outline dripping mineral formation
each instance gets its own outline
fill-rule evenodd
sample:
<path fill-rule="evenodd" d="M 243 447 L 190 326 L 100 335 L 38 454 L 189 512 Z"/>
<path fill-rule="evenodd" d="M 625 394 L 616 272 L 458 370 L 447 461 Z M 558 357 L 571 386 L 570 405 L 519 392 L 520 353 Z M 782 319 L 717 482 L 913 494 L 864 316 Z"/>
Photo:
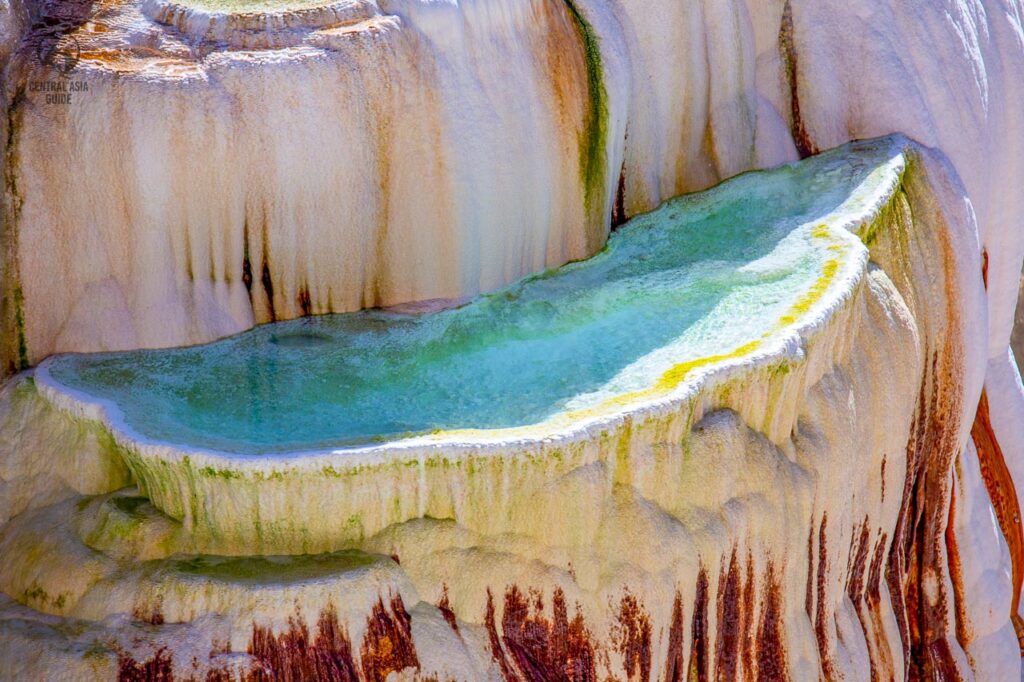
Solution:
<path fill-rule="evenodd" d="M 274 324 L 208 346 L 55 357 L 9 383 L 5 396 L 5 460 L 12 473 L 0 549 L 6 675 L 50 675 L 55 669 L 142 676 L 157 666 L 181 678 L 206 674 L 274 679 L 292 666 L 317 671 L 329 661 L 360 679 L 382 679 L 390 669 L 437 679 L 662 679 L 683 665 L 701 678 L 850 676 L 999 676 L 1020 668 L 1010 604 L 1018 599 L 1017 527 L 1000 512 L 1016 504 L 1003 457 L 981 416 L 972 433 L 971 402 L 984 364 L 983 333 L 953 312 L 983 304 L 984 288 L 974 217 L 944 159 L 900 137 L 849 146 L 672 201 L 621 226 L 598 256 L 524 280 L 455 309 L 428 313 L 368 312 Z M 598 342 L 608 351 L 580 363 Z M 62 655 L 27 656 L 39 647 Z"/>
<path fill-rule="evenodd" d="M 1023 545 L 1017 487 L 1024 476 L 1024 387 L 1009 347 L 1024 247 L 1024 13 L 1019 0 L 696 0 L 0 0 L 3 167 L 0 294 L 0 680 L 665 680 L 1021 680 Z"/>

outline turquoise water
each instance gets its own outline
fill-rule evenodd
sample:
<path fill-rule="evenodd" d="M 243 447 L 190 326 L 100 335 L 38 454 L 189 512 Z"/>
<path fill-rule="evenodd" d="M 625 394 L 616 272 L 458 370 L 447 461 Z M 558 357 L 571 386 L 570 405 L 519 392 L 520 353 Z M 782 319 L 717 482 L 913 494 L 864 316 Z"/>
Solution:
<path fill-rule="evenodd" d="M 537 275 L 453 310 L 417 315 L 372 311 L 318 317 L 267 325 L 209 345 L 178 349 L 61 356 L 50 361 L 49 372 L 58 382 L 117 404 L 128 427 L 148 439 L 253 455 L 356 445 L 440 429 L 509 427 L 536 423 L 565 410 L 593 406 L 614 395 L 651 386 L 672 365 L 712 354 L 727 353 L 771 330 L 797 299 L 816 282 L 830 253 L 827 240 L 812 237 L 811 230 L 867 180 L 877 162 L 868 146 L 860 152 L 831 153 L 788 167 L 740 176 L 708 192 L 678 198 L 616 230 L 604 251 L 588 260 Z"/>

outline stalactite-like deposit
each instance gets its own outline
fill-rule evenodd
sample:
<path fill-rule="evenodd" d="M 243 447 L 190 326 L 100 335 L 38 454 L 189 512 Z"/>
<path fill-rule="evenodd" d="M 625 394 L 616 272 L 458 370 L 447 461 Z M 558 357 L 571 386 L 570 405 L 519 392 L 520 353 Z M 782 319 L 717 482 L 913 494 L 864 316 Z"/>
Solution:
<path fill-rule="evenodd" d="M 116 417 L 117 395 L 93 402 L 88 357 L 52 361 L 8 390 L 9 419 L 52 434 L 100 433 L 90 454 L 31 479 L 64 494 L 25 502 L 0 532 L 0 589 L 13 600 L 0 609 L 0 647 L 15 653 L 42 641 L 69 651 L 93 641 L 92 654 L 51 663 L 15 654 L 0 672 L 10 676 L 90 665 L 130 679 L 276 679 L 286 676 L 379 681 L 397 670 L 418 679 L 623 680 L 837 679 L 857 675 L 896 679 L 1019 674 L 1019 657 L 984 653 L 1018 649 L 1009 605 L 998 615 L 1000 595 L 1014 595 L 1016 574 L 988 571 L 973 556 L 1012 556 L 1013 540 L 985 533 L 985 505 L 1011 506 L 989 490 L 995 451 L 983 426 L 969 439 L 985 367 L 982 334 L 956 314 L 984 297 L 980 254 L 965 247 L 976 233 L 970 207 L 956 200 L 958 181 L 940 156 L 898 137 L 854 145 L 764 174 L 747 176 L 624 225 L 598 259 L 537 277 L 454 311 L 427 312 L 424 321 L 518 316 L 517 342 L 528 340 L 535 300 L 561 306 L 558 296 L 535 296 L 533 288 L 581 286 L 570 301 L 616 280 L 586 274 L 624 260 L 639 274 L 633 239 L 649 247 L 692 211 L 713 243 L 716 211 L 728 216 L 751 191 L 779 192 L 760 201 L 783 209 L 796 183 L 807 183 L 819 198 L 798 208 L 774 250 L 741 252 L 778 278 L 797 238 L 822 247 L 806 284 L 789 288 L 756 343 L 704 358 L 650 358 L 623 371 L 590 405 L 582 398 L 542 422 L 392 437 L 355 446 L 238 455 L 153 438 L 129 410 Z M 331 335 L 285 322 L 261 342 L 289 353 L 319 352 Z M 140 491 L 113 475 L 75 497 L 76 474 L 101 458 L 125 462 Z M 463 322 L 449 327 L 477 342 L 445 345 L 449 353 L 481 353 L 488 343 Z M 47 630 L 47 617 L 80 623 L 73 634 Z M 254 352 L 256 340 L 223 357 Z M 374 334 L 391 318 L 374 313 Z M 469 419 L 477 408 L 467 402 L 458 413 Z M 97 359 L 108 373 L 117 355 Z M 109 625 L 118 613 L 130 615 L 125 625 Z M 962 453 L 974 442 L 978 465 Z M 410 335 L 410 318 L 394 317 Z M 494 320 L 487 333 L 504 339 Z"/>
<path fill-rule="evenodd" d="M 1024 548 L 1017 483 L 1024 479 L 1024 386 L 1008 348 L 1024 250 L 1019 224 L 1024 214 L 1024 9 L 1019 1 L 773 0 L 0 0 L 2 195 L 0 211 L 0 414 L 0 679 L 239 680 L 606 681 L 1020 679 Z"/>

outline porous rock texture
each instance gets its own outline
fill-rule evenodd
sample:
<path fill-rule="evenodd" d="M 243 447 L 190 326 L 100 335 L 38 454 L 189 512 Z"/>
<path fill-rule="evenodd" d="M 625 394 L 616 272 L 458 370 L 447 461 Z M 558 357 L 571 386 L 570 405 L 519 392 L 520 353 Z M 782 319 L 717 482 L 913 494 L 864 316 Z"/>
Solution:
<path fill-rule="evenodd" d="M 371 532 L 301 567 L 295 558 L 209 559 L 180 524 L 125 486 L 137 482 L 105 432 L 54 409 L 22 374 L 5 388 L 0 513 L 2 602 L 0 676 L 12 679 L 384 679 L 390 674 L 421 679 L 1020 679 L 1020 589 L 1024 560 L 1017 487 L 1024 478 L 1024 390 L 1009 344 L 1021 266 L 1024 168 L 1024 9 L 1014 0 L 703 1 L 611 0 L 338 3 L 316 14 L 258 22 L 211 3 L 0 1 L 0 50 L 4 71 L 3 348 L 8 371 L 32 366 L 52 353 L 197 343 L 275 319 L 418 300 L 459 299 L 597 250 L 613 223 L 742 171 L 799 158 L 853 139 L 901 131 L 925 146 L 907 146 L 905 168 L 868 241 L 871 263 L 782 377 L 754 368 L 700 394 L 686 428 L 659 432 L 624 422 L 620 446 L 575 467 L 553 467 L 492 526 L 456 504 L 444 520 L 425 511 Z M 66 103 L 49 105 L 37 83 L 61 79 L 88 83 Z"/>

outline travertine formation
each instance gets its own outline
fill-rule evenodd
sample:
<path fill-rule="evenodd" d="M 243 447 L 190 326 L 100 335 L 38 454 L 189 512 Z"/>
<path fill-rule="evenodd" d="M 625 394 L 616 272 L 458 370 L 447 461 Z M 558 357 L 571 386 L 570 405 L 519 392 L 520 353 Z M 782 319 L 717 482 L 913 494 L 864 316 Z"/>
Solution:
<path fill-rule="evenodd" d="M 868 166 L 872 177 L 815 219 L 836 250 L 771 334 L 693 359 L 683 355 L 657 379 L 614 394 L 604 410 L 554 409 L 550 419 L 499 429 L 394 435 L 354 448 L 247 454 L 151 435 L 88 390 L 58 376 L 59 358 L 8 381 L 0 406 L 0 679 L 422 680 L 1019 679 L 1024 542 L 1017 485 L 1024 477 L 1024 389 L 1009 346 L 1021 266 L 1024 168 L 1024 11 L 1019 0 L 701 0 L 70 0 L 0 0 L 0 57 L 3 62 L 2 349 L 7 373 L 27 369 L 60 352 L 161 348 L 212 341 L 264 322 L 413 302 L 402 312 L 443 309 L 547 267 L 594 255 L 614 227 L 682 193 L 702 189 L 744 171 L 807 157 L 854 139 L 905 133 L 808 160 L 802 168 Z"/>
<path fill-rule="evenodd" d="M 289 668 L 308 678 L 377 680 L 391 671 L 422 679 L 676 679 L 674 671 L 693 669 L 698 679 L 860 676 L 999 679 L 1019 674 L 1020 660 L 1011 612 L 1020 591 L 1019 524 L 1002 524 L 1003 497 L 1014 494 L 986 415 L 971 426 L 985 366 L 983 336 L 955 312 L 979 305 L 985 292 L 973 214 L 942 158 L 899 137 L 851 147 L 802 163 L 797 178 L 832 178 L 841 194 L 810 184 L 783 184 L 757 202 L 778 202 L 812 187 L 829 197 L 794 215 L 790 230 L 822 242 L 817 281 L 793 290 L 773 331 L 721 354 L 671 365 L 648 387 L 621 388 L 596 407 L 566 411 L 536 425 L 388 438 L 380 445 L 303 453 L 229 454 L 146 437 L 146 423 L 115 417 L 117 402 L 96 402 L 58 359 L 8 388 L 9 480 L 30 479 L 0 536 L 0 588 L 15 601 L 3 610 L 0 645 L 10 652 L 8 676 L 99 670 L 123 678 L 280 679 Z M 744 177 L 621 228 L 624 245 L 674 212 L 702 216 L 727 215 L 758 186 L 771 187 L 782 171 Z M 789 258 L 806 258 L 790 246 L 737 269 L 768 277 Z M 22 444 L 42 440 L 35 433 L 67 434 L 35 451 L 51 468 L 17 460 Z M 36 496 L 31 489 L 61 490 L 56 480 L 93 497 Z M 582 265 L 544 279 L 566 288 Z M 63 651 L 62 658 L 26 656 L 39 647 Z M 507 292 L 531 300 L 529 284 Z M 81 375 L 89 358 L 67 365 Z"/>

